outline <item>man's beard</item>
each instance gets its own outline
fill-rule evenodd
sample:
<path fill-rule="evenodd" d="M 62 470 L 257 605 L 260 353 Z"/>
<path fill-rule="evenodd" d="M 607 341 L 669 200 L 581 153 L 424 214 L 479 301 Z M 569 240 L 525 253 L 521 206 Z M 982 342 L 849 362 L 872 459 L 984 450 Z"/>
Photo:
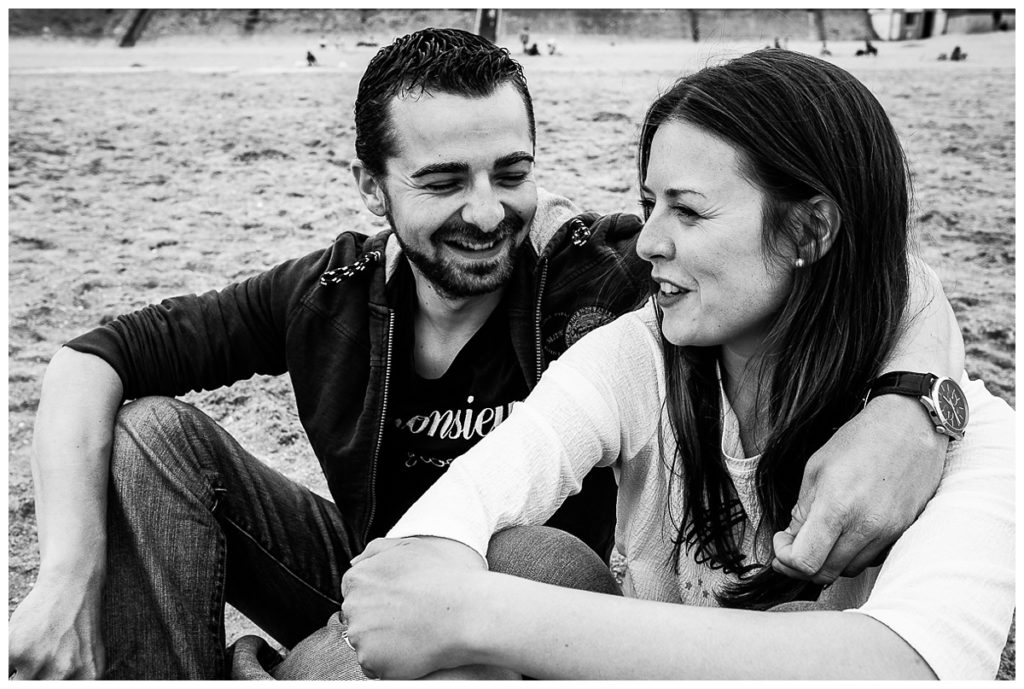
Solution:
<path fill-rule="evenodd" d="M 428 238 L 433 251 L 432 255 L 410 246 L 402 237 L 389 210 L 385 214 L 403 251 L 410 261 L 434 286 L 443 295 L 450 298 L 463 298 L 483 295 L 497 290 L 509 281 L 513 273 L 517 243 L 515 239 L 523 229 L 524 223 L 521 217 L 507 208 L 505 217 L 491 232 L 484 232 L 477 226 L 454 219 L 448 220 Z M 446 246 L 447 242 L 460 243 L 479 244 L 506 241 L 500 253 L 489 261 L 478 261 L 464 260 L 455 255 Z"/>

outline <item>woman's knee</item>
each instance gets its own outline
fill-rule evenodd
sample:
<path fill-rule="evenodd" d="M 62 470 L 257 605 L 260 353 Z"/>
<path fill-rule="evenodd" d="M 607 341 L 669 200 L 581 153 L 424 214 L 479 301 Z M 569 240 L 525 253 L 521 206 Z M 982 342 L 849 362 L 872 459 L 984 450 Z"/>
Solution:
<path fill-rule="evenodd" d="M 487 556 L 489 568 L 493 571 L 564 587 L 619 595 L 620 589 L 608 567 L 598 555 L 577 537 L 560 530 L 543 526 L 526 526 L 507 529 L 494 535 L 490 542 Z"/>

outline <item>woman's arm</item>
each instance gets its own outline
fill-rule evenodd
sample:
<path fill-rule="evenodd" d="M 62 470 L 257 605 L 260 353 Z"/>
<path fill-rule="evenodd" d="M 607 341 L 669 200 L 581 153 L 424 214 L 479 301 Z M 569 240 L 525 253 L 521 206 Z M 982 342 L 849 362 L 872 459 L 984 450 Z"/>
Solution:
<path fill-rule="evenodd" d="M 664 376 L 653 310 L 647 309 L 636 314 L 629 314 L 588 334 L 550 366 L 526 401 L 515 404 L 510 417 L 451 465 L 446 472 L 410 509 L 389 532 L 387 537 L 438 536 L 468 544 L 484 557 L 492 533 L 511 526 L 544 523 L 568 495 L 577 492 L 585 475 L 594 467 L 629 461 L 642 450 L 648 449 L 658 428 Z"/>
<path fill-rule="evenodd" d="M 455 558 L 410 540 L 400 555 L 395 548 L 360 560 L 345 576 L 344 606 L 362 663 L 384 677 L 416 677 L 435 669 L 476 663 L 505 666 L 533 677 L 624 678 L 632 677 L 693 678 L 885 678 L 938 676 L 944 679 L 990 679 L 995 676 L 1014 610 L 1014 415 L 1005 403 L 987 394 L 980 382 L 964 383 L 974 412 L 967 438 L 951 449 L 939 490 L 920 518 L 896 544 L 876 580 L 867 601 L 855 612 L 750 612 L 640 601 L 556 588 L 501 575 L 451 566 Z M 468 550 L 451 541 L 446 548 Z"/>
<path fill-rule="evenodd" d="M 497 574 L 483 573 L 471 579 L 474 624 L 468 630 L 464 643 L 471 649 L 468 657 L 487 664 L 513 668 L 527 676 L 546 679 L 935 679 L 931 669 L 909 645 L 878 621 L 859 613 L 834 611 L 773 613 L 698 607 L 615 597 L 555 587 Z"/>
<path fill-rule="evenodd" d="M 360 664 L 370 673 L 386 678 L 415 678 L 437 669 L 476 664 L 509 668 L 538 679 L 926 679 L 935 678 L 927 664 L 899 637 L 875 619 L 853 612 L 757 612 L 706 608 L 617 597 L 557 587 L 499 574 L 452 566 L 430 541 L 406 539 L 404 547 L 385 550 L 356 564 L 346 576 L 343 609 Z M 469 549 L 451 541 L 447 547 Z"/>

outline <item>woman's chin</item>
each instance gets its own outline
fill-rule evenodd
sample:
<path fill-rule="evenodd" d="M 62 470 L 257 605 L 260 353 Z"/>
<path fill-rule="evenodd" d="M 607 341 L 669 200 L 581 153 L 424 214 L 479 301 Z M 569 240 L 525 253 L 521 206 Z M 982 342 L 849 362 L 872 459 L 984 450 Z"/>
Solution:
<path fill-rule="evenodd" d="M 686 329 L 674 328 L 663 323 L 662 328 L 662 333 L 666 341 L 673 345 L 681 347 L 686 346 L 706 346 L 713 343 L 704 342 L 693 329 Z"/>

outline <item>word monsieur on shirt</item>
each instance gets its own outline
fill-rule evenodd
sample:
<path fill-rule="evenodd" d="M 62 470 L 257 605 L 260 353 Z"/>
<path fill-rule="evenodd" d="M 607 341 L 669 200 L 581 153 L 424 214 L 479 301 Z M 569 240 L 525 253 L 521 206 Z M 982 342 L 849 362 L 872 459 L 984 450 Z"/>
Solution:
<path fill-rule="evenodd" d="M 400 419 L 395 420 L 396 427 L 415 435 L 425 435 L 432 438 L 448 440 L 472 440 L 482 438 L 494 429 L 508 416 L 516 402 L 512 402 L 507 404 L 475 410 L 471 408 L 456 410 L 434 410 L 424 415 L 415 415 L 404 421 Z M 467 402 L 472 403 L 474 397 L 468 397 Z"/>

